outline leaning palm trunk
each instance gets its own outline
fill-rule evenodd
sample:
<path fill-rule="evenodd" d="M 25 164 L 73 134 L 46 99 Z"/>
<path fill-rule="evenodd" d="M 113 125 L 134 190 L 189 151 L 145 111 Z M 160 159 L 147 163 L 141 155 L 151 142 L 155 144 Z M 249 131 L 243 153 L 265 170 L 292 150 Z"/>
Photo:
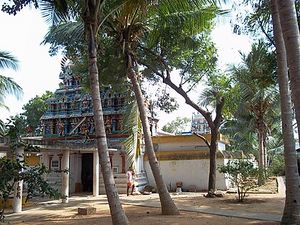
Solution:
<path fill-rule="evenodd" d="M 295 1 L 291 0 L 284 0 L 286 1 L 280 0 L 282 1 L 277 1 L 280 19 L 281 17 L 280 22 L 286 50 L 287 56 L 287 61 L 289 70 L 291 85 L 292 96 L 292 100 L 294 104 L 297 124 L 298 130 L 298 136 L 300 141 L 300 80 L 300 40 L 299 29 L 297 20 L 297 16 L 295 6 Z"/>
<path fill-rule="evenodd" d="M 279 16 L 277 7 L 276 0 L 271 0 L 272 11 L 273 29 L 276 48 L 277 56 L 277 71 L 279 87 L 280 91 L 281 107 L 282 127 L 283 131 L 284 151 L 285 164 L 286 184 L 286 197 L 285 206 L 282 218 L 281 224 L 300 224 L 300 197 L 299 178 L 297 161 L 295 149 L 295 143 L 292 124 L 293 116 L 291 100 L 291 95 L 289 87 L 286 53 L 284 42 L 281 29 Z"/>
<path fill-rule="evenodd" d="M 136 98 L 138 106 L 140 112 L 140 116 L 142 123 L 144 135 L 146 151 L 149 159 L 149 163 L 156 183 L 161 205 L 162 213 L 164 215 L 178 215 L 179 212 L 174 202 L 171 197 L 163 180 L 158 163 L 154 150 L 152 141 L 151 136 L 147 114 L 145 109 L 143 96 L 139 85 L 137 79 L 136 73 L 133 68 L 132 61 L 130 56 L 128 56 L 128 76 L 131 81 Z"/>
<path fill-rule="evenodd" d="M 97 18 L 99 5 L 101 1 L 96 1 L 86 0 L 86 10 L 84 20 L 86 28 L 87 33 L 89 61 L 89 73 L 92 91 L 93 107 L 95 126 L 96 137 L 98 152 L 100 160 L 101 169 L 103 176 L 105 187 L 106 193 L 108 200 L 113 225 L 125 225 L 129 224 L 129 222 L 122 207 L 116 187 L 111 167 L 109 156 L 105 130 L 103 116 L 100 93 L 99 84 L 98 74 L 97 59 L 97 46 L 95 41 L 98 27 L 98 22 Z"/>

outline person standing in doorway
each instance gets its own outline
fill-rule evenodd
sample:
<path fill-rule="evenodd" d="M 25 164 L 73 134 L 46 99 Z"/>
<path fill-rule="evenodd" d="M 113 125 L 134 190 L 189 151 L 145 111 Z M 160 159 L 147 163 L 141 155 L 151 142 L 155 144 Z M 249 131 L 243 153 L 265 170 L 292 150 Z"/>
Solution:
<path fill-rule="evenodd" d="M 127 178 L 127 196 L 129 196 L 129 189 L 131 189 L 131 195 L 133 195 L 133 193 L 135 186 L 134 182 L 135 174 L 134 170 L 133 170 L 130 168 L 127 172 L 126 174 Z"/>

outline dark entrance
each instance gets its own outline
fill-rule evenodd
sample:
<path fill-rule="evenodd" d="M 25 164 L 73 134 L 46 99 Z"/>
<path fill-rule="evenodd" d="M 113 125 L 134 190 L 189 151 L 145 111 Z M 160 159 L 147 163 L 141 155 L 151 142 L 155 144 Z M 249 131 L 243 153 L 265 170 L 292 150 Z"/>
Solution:
<path fill-rule="evenodd" d="M 91 153 L 86 153 L 82 154 L 82 170 L 81 174 L 82 190 L 84 192 L 92 192 L 93 190 L 93 154 Z"/>

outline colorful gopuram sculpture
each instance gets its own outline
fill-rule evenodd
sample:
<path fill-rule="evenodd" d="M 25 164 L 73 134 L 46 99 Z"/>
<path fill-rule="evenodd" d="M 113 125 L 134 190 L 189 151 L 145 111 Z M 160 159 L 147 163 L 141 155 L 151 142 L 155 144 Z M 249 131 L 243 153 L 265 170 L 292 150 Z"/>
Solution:
<path fill-rule="evenodd" d="M 60 75 L 60 79 L 63 81 L 60 86 L 60 88 L 56 90 L 53 97 L 47 100 L 48 109 L 41 119 L 41 124 L 44 138 L 59 140 L 75 140 L 88 140 L 92 141 L 95 133 L 93 116 L 92 99 L 91 95 L 85 92 L 84 88 L 81 85 L 81 77 L 72 74 L 70 67 L 66 67 Z M 110 88 L 105 88 L 101 95 L 106 133 L 113 138 L 113 134 L 121 134 L 122 122 L 126 94 L 117 93 L 113 93 Z"/>

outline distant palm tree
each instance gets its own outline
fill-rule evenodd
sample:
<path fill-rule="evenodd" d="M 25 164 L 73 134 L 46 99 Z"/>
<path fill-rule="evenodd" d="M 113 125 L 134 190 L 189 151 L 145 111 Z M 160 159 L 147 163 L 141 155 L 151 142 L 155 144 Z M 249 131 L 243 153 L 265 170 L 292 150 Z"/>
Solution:
<path fill-rule="evenodd" d="M 22 93 L 22 88 L 10 78 L 6 76 L 0 74 L 0 107 L 4 107 L 8 109 L 8 108 L 4 103 L 4 98 L 9 94 L 15 95 L 16 97 L 20 97 Z M 18 60 L 8 52 L 2 51 L 0 51 L 0 69 L 10 69 L 17 70 L 18 68 Z"/>
<path fill-rule="evenodd" d="M 241 93 L 241 103 L 237 111 L 243 115 L 248 114 L 250 119 L 248 122 L 248 128 L 250 124 L 254 125 L 253 129 L 254 129 L 257 135 L 259 152 L 258 156 L 259 166 L 262 172 L 267 168 L 267 157 L 266 140 L 271 126 L 274 122 L 274 118 L 278 116 L 277 109 L 278 103 L 277 92 L 275 87 L 274 70 L 275 66 L 273 57 L 267 50 L 267 46 L 260 42 L 252 46 L 251 52 L 247 55 L 242 55 L 242 63 L 240 66 L 231 68 L 233 75 L 240 87 Z M 263 183 L 263 177 L 260 175 L 259 183 Z"/>

